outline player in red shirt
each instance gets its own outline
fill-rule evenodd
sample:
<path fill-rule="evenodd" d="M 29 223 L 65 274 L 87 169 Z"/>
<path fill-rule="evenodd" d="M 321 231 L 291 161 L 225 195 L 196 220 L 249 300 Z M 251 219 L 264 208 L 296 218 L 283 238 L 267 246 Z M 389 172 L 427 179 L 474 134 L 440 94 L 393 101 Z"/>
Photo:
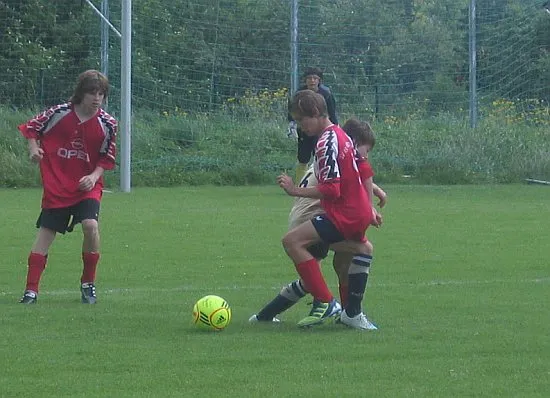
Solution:
<path fill-rule="evenodd" d="M 249 318 L 249 322 L 279 322 L 277 316 L 293 306 L 308 293 L 305 289 L 302 281 L 298 279 L 284 286 L 277 295 L 258 312 Z M 375 137 L 369 123 L 351 118 L 341 127 L 353 140 L 358 153 L 367 160 L 368 152 L 375 146 Z M 325 213 L 320 205 L 320 200 L 307 198 L 297 197 L 289 214 L 289 231 L 302 223 L 310 220 L 314 217 Z M 342 252 L 335 252 L 333 260 L 333 267 L 338 276 L 338 281 L 341 305 L 345 308 L 348 301 L 348 288 L 349 268 L 353 258 L 353 254 Z M 327 256 L 330 248 L 328 244 L 321 242 L 308 248 L 309 253 L 320 262 Z M 304 177 L 300 182 L 300 187 L 314 187 L 317 183 L 312 165 L 307 171 Z M 381 208 L 385 206 L 388 195 L 373 182 L 373 193 L 379 200 L 377 205 Z M 376 330 L 377 326 L 370 322 L 361 322 L 360 330 Z M 364 180 L 372 176 L 372 170 L 367 170 L 370 172 L 360 176 Z M 368 279 L 369 267 L 365 270 Z"/>
<path fill-rule="evenodd" d="M 319 262 L 308 252 L 308 247 L 319 242 L 324 242 L 333 246 L 335 251 L 351 252 L 354 256 L 349 271 L 349 293 L 347 306 L 341 317 L 343 323 L 360 328 L 367 320 L 361 309 L 361 302 L 366 286 L 368 270 L 372 256 L 372 248 L 365 239 L 365 232 L 369 225 L 378 223 L 377 213 L 372 206 L 372 171 L 366 161 L 358 155 L 352 140 L 339 126 L 332 124 L 328 117 L 326 104 L 322 96 L 309 90 L 303 90 L 296 93 L 291 102 L 291 114 L 306 134 L 319 136 L 315 150 L 314 170 L 319 184 L 314 187 L 303 187 L 295 186 L 291 178 L 285 174 L 278 177 L 278 184 L 291 196 L 319 199 L 325 214 L 317 216 L 310 221 L 303 223 L 290 231 L 283 237 L 283 247 L 293 261 L 306 289 L 314 298 L 313 307 L 309 315 L 300 321 L 297 325 L 304 327 L 322 323 L 325 319 L 339 315 L 341 311 L 341 307 L 328 288 L 321 272 Z M 362 178 L 362 176 L 370 172 L 370 177 Z"/>
<path fill-rule="evenodd" d="M 55 238 L 57 233 L 71 232 L 76 224 L 82 223 L 83 239 L 82 251 L 83 269 L 81 280 L 81 302 L 92 304 L 96 303 L 95 280 L 96 268 L 100 257 L 99 250 L 100 241 L 98 223 L 99 212 L 103 186 L 103 172 L 115 168 L 117 121 L 100 107 L 109 92 L 109 82 L 105 76 L 96 70 L 88 70 L 79 75 L 76 87 L 70 101 L 50 108 L 17 128 L 28 141 L 30 160 L 39 163 L 43 188 L 41 211 L 36 225 L 39 230 L 29 255 L 26 288 L 20 303 L 31 304 L 36 303 L 39 289 L 39 282 L 46 265 L 49 249 Z"/>

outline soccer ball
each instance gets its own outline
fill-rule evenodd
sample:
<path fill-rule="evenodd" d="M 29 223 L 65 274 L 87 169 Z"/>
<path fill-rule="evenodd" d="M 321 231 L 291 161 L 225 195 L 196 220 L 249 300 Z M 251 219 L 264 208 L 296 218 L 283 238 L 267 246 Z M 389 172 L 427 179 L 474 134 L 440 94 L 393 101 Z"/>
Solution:
<path fill-rule="evenodd" d="M 193 307 L 193 321 L 195 325 L 203 329 L 218 330 L 222 330 L 230 323 L 231 317 L 231 309 L 224 299 L 215 295 L 207 295 L 198 300 Z"/>

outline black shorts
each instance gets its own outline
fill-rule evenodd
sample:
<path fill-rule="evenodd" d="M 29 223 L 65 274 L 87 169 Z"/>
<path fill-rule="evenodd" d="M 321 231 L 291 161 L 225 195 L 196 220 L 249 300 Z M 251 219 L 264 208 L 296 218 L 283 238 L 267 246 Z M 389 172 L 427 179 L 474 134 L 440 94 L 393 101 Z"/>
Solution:
<path fill-rule="evenodd" d="M 333 223 L 329 220 L 325 214 L 321 214 L 313 218 L 312 221 L 314 227 L 324 243 L 328 245 L 346 240 L 343 236 Z"/>
<path fill-rule="evenodd" d="M 329 248 L 329 244 L 328 244 L 324 242 L 318 242 L 308 247 L 307 250 L 315 259 L 321 260 L 327 257 L 328 256 Z"/>
<path fill-rule="evenodd" d="M 36 222 L 36 227 L 38 228 L 42 227 L 53 230 L 59 233 L 72 232 L 75 225 L 87 219 L 99 220 L 100 202 L 94 199 L 85 199 L 70 207 L 50 209 L 42 209 L 42 210 Z"/>
<path fill-rule="evenodd" d="M 298 134 L 298 150 L 297 154 L 298 162 L 304 164 L 308 164 L 314 152 L 318 137 L 316 136 L 309 136 L 303 133 L 299 128 L 297 132 Z"/>

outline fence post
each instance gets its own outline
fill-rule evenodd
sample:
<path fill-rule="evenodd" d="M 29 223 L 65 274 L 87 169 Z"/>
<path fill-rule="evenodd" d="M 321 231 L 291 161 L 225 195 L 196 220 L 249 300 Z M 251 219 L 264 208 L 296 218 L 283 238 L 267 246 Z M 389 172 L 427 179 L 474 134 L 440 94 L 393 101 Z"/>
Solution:
<path fill-rule="evenodd" d="M 469 99 L 469 111 L 470 127 L 474 129 L 477 125 L 477 84 L 476 77 L 477 73 L 476 44 L 476 0 L 470 0 L 469 13 Z"/>
<path fill-rule="evenodd" d="M 131 99 L 131 37 L 132 0 L 122 0 L 122 20 L 121 53 L 121 114 L 120 119 L 121 123 L 120 136 L 120 167 L 121 171 L 120 180 L 121 190 L 124 192 L 130 192 L 131 188 Z"/>
<path fill-rule="evenodd" d="M 291 36 L 290 40 L 291 54 L 291 85 L 290 94 L 293 95 L 297 91 L 298 87 L 298 0 L 292 0 L 291 5 L 291 9 L 290 32 Z"/>
<path fill-rule="evenodd" d="M 109 73 L 109 26 L 102 18 L 101 23 L 101 72 L 107 77 Z M 102 0 L 101 7 L 101 12 L 106 19 L 109 20 L 109 0 Z M 105 101 L 105 108 L 108 109 L 108 97 Z"/>

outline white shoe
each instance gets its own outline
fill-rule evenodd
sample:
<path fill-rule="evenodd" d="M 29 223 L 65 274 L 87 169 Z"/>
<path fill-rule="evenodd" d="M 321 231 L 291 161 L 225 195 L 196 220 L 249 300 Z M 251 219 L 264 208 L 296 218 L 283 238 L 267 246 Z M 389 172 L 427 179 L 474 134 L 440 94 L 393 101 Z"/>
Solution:
<path fill-rule="evenodd" d="M 344 309 L 341 313 L 340 318 L 341 322 L 346 325 L 353 328 L 365 330 L 377 330 L 378 328 L 372 323 L 368 320 L 366 316 L 362 312 L 354 317 L 349 317 Z"/>
<path fill-rule="evenodd" d="M 249 321 L 249 323 L 265 322 L 267 321 L 262 321 L 258 320 L 257 315 L 255 314 L 251 316 L 248 321 Z M 272 321 L 273 322 L 277 323 L 282 322 L 277 318 L 273 318 Z"/>

